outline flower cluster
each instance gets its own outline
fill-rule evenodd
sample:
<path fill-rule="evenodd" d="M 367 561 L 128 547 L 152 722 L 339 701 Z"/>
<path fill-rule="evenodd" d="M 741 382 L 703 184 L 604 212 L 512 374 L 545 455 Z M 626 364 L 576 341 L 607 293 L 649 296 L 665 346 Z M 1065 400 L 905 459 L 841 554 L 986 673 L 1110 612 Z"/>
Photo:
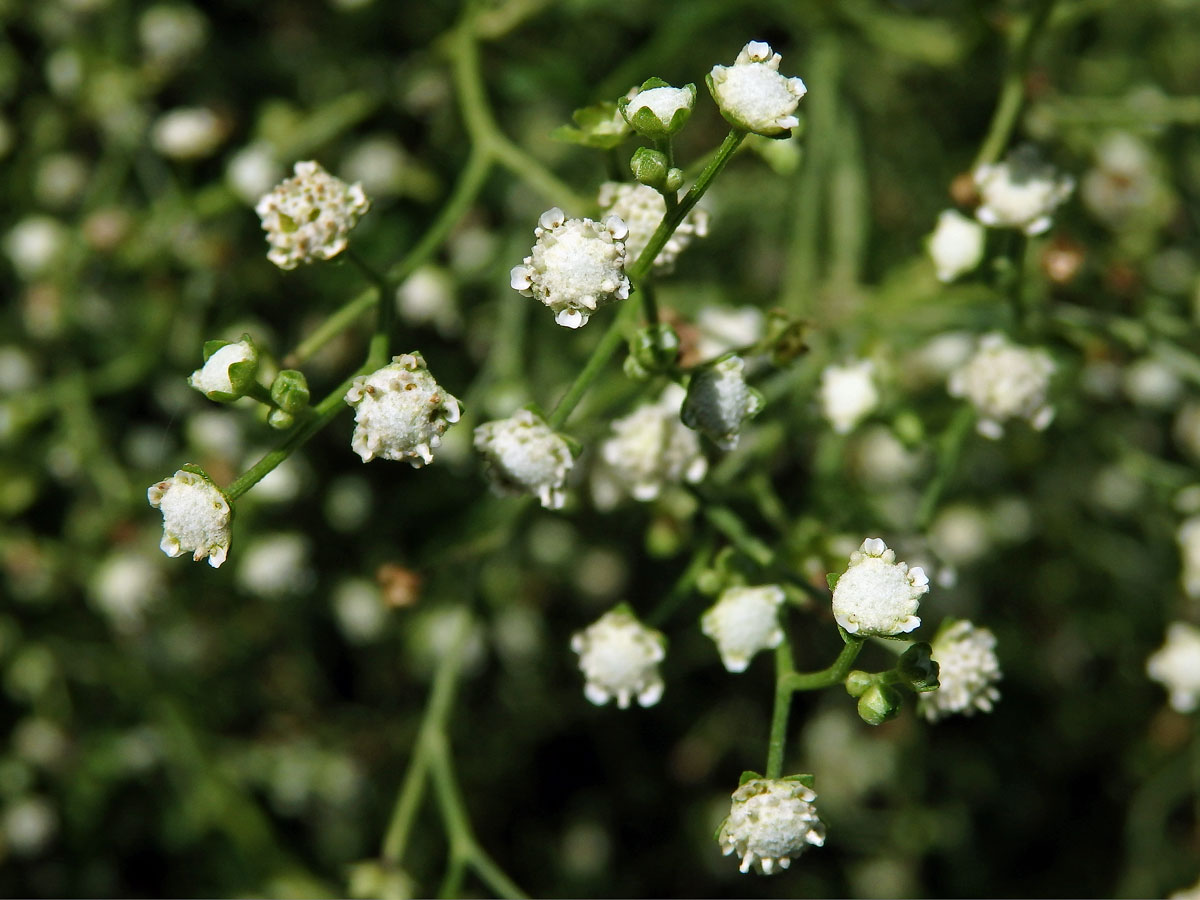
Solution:
<path fill-rule="evenodd" d="M 481 424 L 474 431 L 474 446 L 481 456 L 487 473 L 494 487 L 501 493 L 516 494 L 529 493 L 538 497 L 542 506 L 549 509 L 560 509 L 565 500 L 565 483 L 574 461 L 567 441 L 549 427 L 540 417 L 528 410 L 522 410 L 511 417 Z"/>
<path fill-rule="evenodd" d="M 619 216 L 627 228 L 624 244 L 628 260 L 637 260 L 665 215 L 667 202 L 659 191 L 646 185 L 612 182 L 606 182 L 601 186 L 597 199 L 598 205 L 605 214 Z M 653 267 L 656 272 L 664 273 L 670 271 L 680 253 L 690 244 L 694 237 L 705 237 L 708 232 L 708 212 L 702 208 L 692 207 L 654 259 Z"/>
<path fill-rule="evenodd" d="M 664 685 L 657 666 L 665 658 L 665 637 L 659 632 L 645 626 L 624 606 L 610 611 L 584 630 L 575 634 L 571 641 L 571 649 L 579 655 L 579 666 L 585 677 L 584 696 L 595 705 L 603 705 L 615 697 L 619 708 L 626 709 L 634 697 L 643 708 L 656 704 L 663 694 Z"/>
<path fill-rule="evenodd" d="M 1034 147 L 1024 146 L 1010 153 L 1003 163 L 981 166 L 974 172 L 974 180 L 982 201 L 976 212 L 977 220 L 990 227 L 1016 228 L 1031 236 L 1046 232 L 1052 224 L 1051 214 L 1074 190 L 1074 181 L 1070 176 L 1058 173 L 1054 167 L 1042 161 Z"/>
<path fill-rule="evenodd" d="M 717 839 L 725 855 L 736 854 L 740 859 L 740 872 L 747 873 L 753 865 L 765 876 L 789 867 L 792 859 L 800 854 L 808 845 L 823 846 L 825 830 L 813 803 L 817 796 L 814 790 L 799 780 L 752 778 L 733 791 L 730 812 L 719 828 Z"/>
<path fill-rule="evenodd" d="M 390 460 L 408 460 L 415 468 L 433 462 L 432 450 L 438 447 L 447 428 L 460 419 L 459 401 L 440 386 L 429 371 L 421 354 L 415 352 L 393 357 L 392 362 L 372 374 L 355 378 L 344 400 L 354 408 L 356 425 L 350 446 L 366 463 L 377 457 Z"/>
<path fill-rule="evenodd" d="M 956 713 L 972 715 L 977 709 L 989 713 L 1000 695 L 995 685 L 1002 677 L 995 652 L 996 638 L 990 630 L 977 627 L 967 620 L 959 620 L 942 628 L 932 642 L 932 658 L 939 666 L 937 690 L 920 694 L 918 701 L 919 712 L 931 722 Z"/>
<path fill-rule="evenodd" d="M 327 172 L 315 161 L 296 162 L 293 177 L 282 182 L 261 198 L 255 208 L 270 245 L 268 259 L 281 269 L 290 270 L 303 263 L 331 259 L 346 249 L 349 234 L 370 205 L 360 183 L 349 185 Z"/>
<path fill-rule="evenodd" d="M 146 494 L 150 505 L 160 510 L 163 516 L 163 534 L 160 547 L 169 557 L 177 557 L 186 552 L 193 552 L 193 560 L 198 561 L 207 557 L 210 565 L 216 569 L 227 559 L 230 542 L 230 526 L 232 511 L 229 502 L 219 488 L 199 472 L 182 469 L 169 478 L 150 486 Z"/>
<path fill-rule="evenodd" d="M 722 450 L 732 450 L 737 446 L 743 424 L 761 411 L 765 403 L 763 395 L 747 385 L 744 374 L 745 362 L 740 356 L 728 356 L 712 365 L 701 368 L 692 375 L 681 411 L 681 418 L 685 425 L 707 436 Z"/>
<path fill-rule="evenodd" d="M 929 581 L 921 567 L 910 567 L 904 562 L 896 562 L 896 553 L 879 538 L 867 538 L 856 552 L 851 554 L 848 569 L 837 579 L 833 592 L 832 602 L 835 621 L 848 632 L 865 635 L 892 635 L 909 632 L 919 626 L 921 621 L 916 615 L 920 599 L 929 590 Z"/>
<path fill-rule="evenodd" d="M 613 436 L 604 441 L 599 451 L 606 466 L 605 474 L 613 479 L 619 487 L 639 501 L 655 500 L 666 485 L 686 482 L 695 483 L 703 479 L 708 467 L 696 433 L 681 422 L 680 411 L 686 393 L 680 386 L 672 384 L 667 387 L 657 402 L 642 405 L 628 416 L 612 421 Z"/>
<path fill-rule="evenodd" d="M 746 670 L 753 656 L 761 650 L 774 649 L 784 640 L 784 634 L 778 619 L 779 609 L 786 598 L 783 590 L 778 584 L 755 586 L 736 586 L 725 589 L 714 606 L 708 609 L 701 618 L 702 632 L 716 643 L 723 664 L 728 671 L 738 673 Z"/>
<path fill-rule="evenodd" d="M 769 137 L 784 136 L 800 123 L 795 113 L 799 100 L 805 96 L 807 88 L 799 77 L 783 77 L 778 70 L 782 58 L 767 42 L 751 41 L 740 51 L 733 66 L 715 65 L 706 78 L 708 86 L 723 116 L 737 128 Z"/>
<path fill-rule="evenodd" d="M 1003 421 L 1012 418 L 1024 418 L 1037 430 L 1044 430 L 1053 419 L 1055 411 L 1046 398 L 1050 377 L 1055 369 L 1053 361 L 1045 351 L 1026 348 L 1012 344 L 1002 333 L 991 333 L 981 338 L 977 351 L 964 365 L 952 373 L 947 384 L 950 396 L 966 398 L 974 405 L 980 417 L 976 427 L 980 434 L 991 439 L 999 439 L 1003 434 Z"/>

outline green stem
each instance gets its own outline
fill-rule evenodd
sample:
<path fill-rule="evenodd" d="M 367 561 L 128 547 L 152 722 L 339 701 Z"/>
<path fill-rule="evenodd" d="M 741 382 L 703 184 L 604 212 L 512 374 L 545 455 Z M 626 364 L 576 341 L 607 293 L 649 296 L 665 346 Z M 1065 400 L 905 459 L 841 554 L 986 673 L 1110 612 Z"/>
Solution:
<path fill-rule="evenodd" d="M 714 548 L 714 542 L 710 536 L 701 541 L 693 553 L 692 558 L 671 589 L 648 616 L 644 620 L 648 626 L 660 629 L 684 600 L 692 594 L 699 576 L 708 565 Z"/>
<path fill-rule="evenodd" d="M 769 780 L 781 778 L 792 692 L 786 685 L 786 679 L 795 672 L 790 641 L 786 637 L 775 650 L 776 668 L 776 684 L 771 729 L 768 748 L 768 757 L 765 775 Z"/>
<path fill-rule="evenodd" d="M 643 311 L 647 324 L 656 325 L 660 322 L 658 306 L 656 299 L 656 290 L 653 282 L 647 282 L 642 285 L 640 292 L 642 300 Z"/>
<path fill-rule="evenodd" d="M 616 351 L 625 342 L 624 327 L 632 318 L 632 311 L 636 311 L 638 304 L 626 303 L 611 323 L 582 369 L 549 416 L 548 425 L 554 429 L 561 429 L 582 398 Z"/>
<path fill-rule="evenodd" d="M 766 544 L 749 532 L 742 520 L 728 507 L 708 501 L 703 496 L 697 495 L 701 502 L 703 514 L 710 524 L 729 540 L 733 546 L 760 566 L 766 568 L 774 563 L 775 554 Z"/>
<path fill-rule="evenodd" d="M 921 531 L 927 530 L 938 507 L 938 504 L 948 482 L 953 474 L 975 418 L 975 412 L 970 405 L 964 404 L 957 412 L 938 439 L 937 450 L 936 470 L 923 492 L 916 515 L 916 526 Z"/>
<path fill-rule="evenodd" d="M 845 638 L 846 642 L 839 655 L 831 665 L 825 669 L 809 673 L 789 672 L 782 679 L 786 687 L 791 691 L 807 691 L 824 689 L 844 682 L 865 641 L 861 636 L 847 634 Z"/>
<path fill-rule="evenodd" d="M 1025 78 L 1035 41 L 1052 10 L 1055 0 L 1041 0 L 1037 7 L 1019 24 L 1014 32 L 1014 47 L 1005 73 L 1000 95 L 989 129 L 972 166 L 972 171 L 995 162 L 1009 143 L 1025 98 Z"/>

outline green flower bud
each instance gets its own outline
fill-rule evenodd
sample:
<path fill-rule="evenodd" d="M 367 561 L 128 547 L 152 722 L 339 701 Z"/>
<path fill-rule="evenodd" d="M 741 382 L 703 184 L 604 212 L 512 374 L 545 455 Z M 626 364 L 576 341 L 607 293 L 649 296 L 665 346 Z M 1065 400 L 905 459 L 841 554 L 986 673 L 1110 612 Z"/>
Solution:
<path fill-rule="evenodd" d="M 653 77 L 643 83 L 637 91 L 618 101 L 618 108 L 629 124 L 642 136 L 654 140 L 663 140 L 679 132 L 690 117 L 696 96 L 696 84 L 688 84 L 681 88 L 675 88 L 659 78 Z"/>
<path fill-rule="evenodd" d="M 873 684 L 859 698 L 857 708 L 859 716 L 869 725 L 876 726 L 884 723 L 894 718 L 898 715 L 903 702 L 901 693 L 891 685 Z"/>
<path fill-rule="evenodd" d="M 684 181 L 684 174 L 682 170 L 676 167 L 672 167 L 667 171 L 664 185 L 667 190 L 673 192 L 678 192 L 683 185 Z"/>
<path fill-rule="evenodd" d="M 310 400 L 310 394 L 306 378 L 302 372 L 292 369 L 280 370 L 273 383 L 271 389 L 271 399 L 280 409 L 293 415 L 302 411 L 308 407 Z"/>
<path fill-rule="evenodd" d="M 666 155 L 662 152 L 645 147 L 641 147 L 636 150 L 632 157 L 630 166 L 635 179 L 640 183 L 657 189 L 665 186 L 666 179 L 669 166 Z"/>
<path fill-rule="evenodd" d="M 295 417 L 290 413 L 282 409 L 273 409 L 268 415 L 267 422 L 270 427 L 277 430 L 282 430 L 290 428 L 295 422 Z"/>
<path fill-rule="evenodd" d="M 645 380 L 654 374 L 670 371 L 677 359 L 680 343 L 678 336 L 672 327 L 664 323 L 659 323 L 640 329 L 629 341 L 629 353 L 624 365 L 626 374 L 635 380 Z"/>
<path fill-rule="evenodd" d="M 939 686 L 939 664 L 932 658 L 930 643 L 920 642 L 912 645 L 900 657 L 896 669 L 901 679 L 915 692 L 919 693 L 937 690 Z"/>
<path fill-rule="evenodd" d="M 863 695 L 874 682 L 873 676 L 869 673 L 862 670 L 853 670 L 847 676 L 845 683 L 846 689 L 850 696 L 858 698 Z"/>

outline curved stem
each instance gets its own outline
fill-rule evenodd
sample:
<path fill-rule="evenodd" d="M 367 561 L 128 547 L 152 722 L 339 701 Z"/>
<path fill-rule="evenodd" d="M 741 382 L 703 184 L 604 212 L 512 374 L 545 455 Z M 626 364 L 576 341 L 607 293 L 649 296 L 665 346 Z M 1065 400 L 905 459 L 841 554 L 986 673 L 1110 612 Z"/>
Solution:
<path fill-rule="evenodd" d="M 825 669 L 809 673 L 789 672 L 782 680 L 790 691 L 805 691 L 822 689 L 836 685 L 844 681 L 865 642 L 865 638 L 854 635 L 847 635 L 845 644 L 835 661 Z"/>

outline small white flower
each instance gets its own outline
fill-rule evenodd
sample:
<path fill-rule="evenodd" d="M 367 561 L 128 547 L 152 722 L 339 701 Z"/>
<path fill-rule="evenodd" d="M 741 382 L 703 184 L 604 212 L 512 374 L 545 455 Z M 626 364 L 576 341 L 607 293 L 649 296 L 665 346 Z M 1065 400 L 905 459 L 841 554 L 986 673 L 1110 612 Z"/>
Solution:
<path fill-rule="evenodd" d="M 1171 706 L 1180 713 L 1189 713 L 1200 707 L 1200 628 L 1180 620 L 1169 624 L 1164 645 L 1149 657 L 1146 666 L 1148 676 L 1164 685 L 1169 692 Z"/>
<path fill-rule="evenodd" d="M 1181 523 L 1176 536 L 1182 563 L 1181 580 L 1185 593 L 1191 598 L 1200 600 L 1200 516 L 1194 516 Z"/>
<path fill-rule="evenodd" d="M 568 443 L 541 419 L 529 410 L 521 410 L 510 418 L 486 422 L 476 428 L 474 434 L 474 446 L 481 455 L 488 475 L 493 485 L 499 492 L 513 494 L 530 493 L 538 497 L 542 506 L 548 509 L 560 509 L 565 500 L 565 483 L 574 461 Z"/>
<path fill-rule="evenodd" d="M 641 624 L 633 614 L 626 609 L 619 607 L 610 611 L 590 626 L 572 637 L 570 648 L 579 655 L 579 666 L 585 677 L 585 697 L 595 705 L 604 705 L 615 696 L 619 709 L 628 708 L 633 697 L 644 707 L 655 705 L 663 695 L 664 685 L 657 666 L 665 658 L 665 640 L 662 634 Z"/>
<path fill-rule="evenodd" d="M 736 673 L 745 671 L 754 655 L 761 650 L 774 649 L 782 642 L 784 635 L 778 621 L 778 612 L 785 599 L 784 590 L 776 584 L 756 586 L 737 586 L 728 588 L 721 593 L 717 603 L 706 611 L 701 618 L 702 632 L 716 643 L 723 664 L 728 671 Z"/>
<path fill-rule="evenodd" d="M 109 555 L 97 568 L 88 583 L 89 594 L 97 609 L 108 618 L 116 629 L 123 632 L 135 632 L 141 627 L 146 613 L 165 592 L 165 586 L 160 567 L 139 553 L 128 550 L 118 550 Z"/>
<path fill-rule="evenodd" d="M 796 780 L 755 778 L 745 782 L 733 792 L 730 813 L 720 827 L 717 838 L 724 855 L 736 854 L 741 860 L 739 870 L 747 874 L 755 864 L 763 875 L 769 875 L 790 866 L 792 859 L 804 851 L 808 845 L 823 846 L 826 831 L 813 804 L 817 795 L 813 789 Z"/>
<path fill-rule="evenodd" d="M 638 501 L 654 500 L 667 484 L 699 482 L 707 472 L 707 461 L 701 451 L 698 435 L 680 421 L 680 408 L 686 392 L 673 383 L 667 387 L 657 402 L 643 405 L 629 415 L 612 422 L 613 436 L 601 445 L 600 452 L 612 475 L 621 486 Z"/>
<path fill-rule="evenodd" d="M 290 270 L 302 263 L 331 259 L 347 247 L 349 233 L 371 206 L 360 184 L 349 185 L 328 173 L 315 161 L 295 163 L 293 178 L 287 179 L 261 198 L 255 208 L 271 246 L 267 259 L 282 269 Z"/>
<path fill-rule="evenodd" d="M 618 216 L 608 216 L 599 223 L 588 219 L 567 219 L 561 208 L 553 207 L 542 214 L 535 232 L 536 240 L 529 257 L 510 271 L 510 283 L 513 289 L 526 296 L 535 298 L 555 312 L 555 322 L 570 329 L 582 327 L 600 306 L 628 298 L 631 286 L 624 271 L 626 226 Z"/>
<path fill-rule="evenodd" d="M 1000 696 L 995 684 L 1002 678 L 995 650 L 996 640 L 991 630 L 976 627 L 968 620 L 960 620 L 940 630 L 932 643 L 932 659 L 939 664 L 939 687 L 935 691 L 918 694 L 918 709 L 931 723 L 956 712 L 972 716 L 977 709 L 989 713 Z"/>
<path fill-rule="evenodd" d="M 874 363 L 869 360 L 858 360 L 842 366 L 827 366 L 822 373 L 819 394 L 824 416 L 831 424 L 836 433 L 843 434 L 850 432 L 858 423 L 875 409 L 879 401 L 879 394 L 874 382 Z"/>
<path fill-rule="evenodd" d="M 1054 409 L 1046 400 L 1050 377 L 1055 369 L 1053 361 L 1045 351 L 1026 348 L 1012 344 L 1001 333 L 992 333 L 982 338 L 977 351 L 964 365 L 951 374 L 948 383 L 950 396 L 966 398 L 974 405 L 980 417 L 977 428 L 980 434 L 991 439 L 999 439 L 1003 434 L 1003 421 L 1012 418 L 1024 418 L 1037 430 L 1044 430 L 1054 418 Z"/>
<path fill-rule="evenodd" d="M 711 366 L 707 366 L 693 373 L 681 411 L 682 422 L 689 427 L 706 435 L 722 450 L 736 449 L 743 424 L 760 412 L 764 404 L 762 394 L 746 385 L 744 372 L 745 362 L 740 356 L 730 356 Z"/>
<path fill-rule="evenodd" d="M 152 127 L 151 142 L 157 152 L 169 158 L 180 160 L 192 160 L 205 158 L 212 155 L 225 138 L 227 131 L 225 123 L 212 110 L 201 107 L 185 107 L 172 110 L 159 117 Z"/>
<path fill-rule="evenodd" d="M 429 372 L 421 353 L 394 356 L 390 364 L 369 375 L 355 378 L 344 400 L 355 409 L 356 426 L 351 441 L 353 449 L 366 463 L 377 457 L 390 460 L 407 460 L 416 468 L 433 461 L 432 450 L 440 445 L 442 436 L 450 425 L 460 420 L 459 401 L 443 389 Z"/>
<path fill-rule="evenodd" d="M 782 58 L 765 42 L 751 41 L 740 51 L 732 67 L 715 65 L 705 80 L 723 116 L 737 128 L 770 137 L 783 134 L 800 123 L 794 113 L 807 88 L 799 77 L 786 78 L 777 71 Z"/>
<path fill-rule="evenodd" d="M 944 210 L 939 215 L 937 226 L 927 240 L 927 249 L 936 269 L 939 280 L 949 282 L 975 269 L 983 259 L 985 232 L 981 224 L 953 210 Z"/>
<path fill-rule="evenodd" d="M 455 297 L 456 284 L 452 275 L 444 269 L 429 265 L 416 269 L 397 289 L 395 299 L 397 312 L 408 323 L 433 327 L 443 337 L 456 335 L 462 328 L 462 320 Z"/>
<path fill-rule="evenodd" d="M 847 632 L 865 635 L 892 635 L 913 631 L 922 621 L 915 615 L 920 599 L 929 590 L 929 581 L 921 567 L 910 567 L 904 562 L 897 562 L 894 550 L 889 549 L 880 538 L 867 538 L 859 549 L 851 554 L 848 568 L 837 581 L 833 593 L 832 603 L 835 620 Z"/>
<path fill-rule="evenodd" d="M 146 493 L 151 506 L 161 510 L 163 517 L 163 537 L 159 547 L 170 557 L 176 557 L 191 551 L 196 562 L 206 557 L 213 568 L 219 567 L 227 557 L 230 541 L 231 508 L 223 493 L 210 481 L 202 475 L 181 469 L 169 478 L 151 486 Z"/>
<path fill-rule="evenodd" d="M 974 172 L 974 180 L 983 201 L 976 211 L 976 218 L 986 226 L 1018 228 L 1031 237 L 1047 231 L 1052 223 L 1051 214 L 1073 191 L 1074 181 L 1070 176 L 1058 173 L 1054 167 L 1042 161 L 1034 147 L 1024 146 L 1010 153 L 1003 163 L 981 166 Z"/>
<path fill-rule="evenodd" d="M 603 213 L 619 216 L 628 229 L 624 241 L 627 259 L 636 261 L 646 247 L 666 212 L 666 203 L 662 194 L 653 188 L 642 184 L 607 182 L 601 185 L 597 202 Z M 653 264 L 655 272 L 664 273 L 671 271 L 678 256 L 691 242 L 694 237 L 705 237 L 708 232 L 708 213 L 704 209 L 693 207 L 657 255 Z"/>
<path fill-rule="evenodd" d="M 244 378 L 234 376 L 229 369 L 236 365 L 250 363 L 251 374 L 258 359 L 257 351 L 251 342 L 243 340 L 235 343 L 229 343 L 212 353 L 201 368 L 194 371 L 188 380 L 190 386 L 211 399 L 225 399 L 240 395 L 245 388 L 243 384 Z M 243 375 L 244 371 L 236 374 Z"/>

